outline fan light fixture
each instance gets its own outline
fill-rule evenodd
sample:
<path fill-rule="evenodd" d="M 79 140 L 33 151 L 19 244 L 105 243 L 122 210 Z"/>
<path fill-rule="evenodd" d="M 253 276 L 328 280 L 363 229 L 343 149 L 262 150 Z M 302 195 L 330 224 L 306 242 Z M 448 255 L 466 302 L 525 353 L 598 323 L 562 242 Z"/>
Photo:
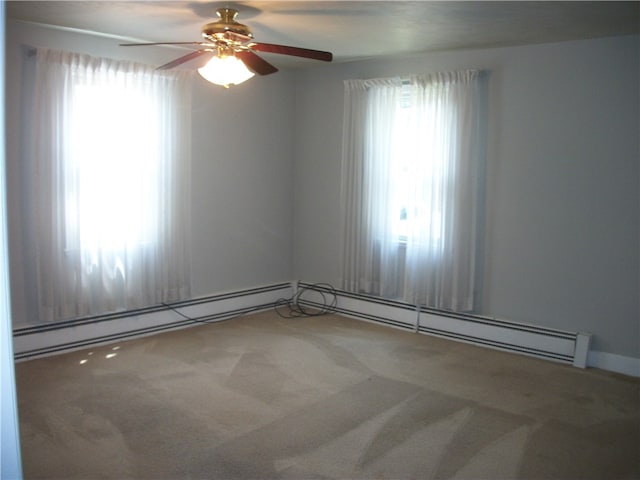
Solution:
<path fill-rule="evenodd" d="M 212 57 L 210 61 L 205 66 L 198 69 L 198 73 L 205 79 L 210 82 L 227 88 L 231 85 L 237 85 L 253 77 L 255 74 L 247 68 L 245 64 L 234 55 L 229 55 L 219 54 Z"/>

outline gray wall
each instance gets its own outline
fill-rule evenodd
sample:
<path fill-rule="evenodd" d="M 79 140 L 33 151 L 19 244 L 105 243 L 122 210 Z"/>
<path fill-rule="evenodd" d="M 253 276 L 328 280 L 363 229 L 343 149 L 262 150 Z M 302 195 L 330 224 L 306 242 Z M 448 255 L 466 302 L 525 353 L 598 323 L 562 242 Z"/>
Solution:
<path fill-rule="evenodd" d="M 291 185 L 293 181 L 293 75 L 286 72 L 279 72 L 268 77 L 253 79 L 242 85 L 225 90 L 198 78 L 194 89 L 192 199 L 193 216 L 192 229 L 192 274 L 194 295 L 199 296 L 232 289 L 258 286 L 281 281 L 289 281 L 292 277 L 292 210 Z"/>
<path fill-rule="evenodd" d="M 382 61 L 368 61 L 318 68 L 298 73 L 295 140 L 294 277 L 308 281 L 338 282 L 340 250 L 340 178 L 343 101 L 343 80 L 473 68 L 490 71 L 489 89 L 486 240 L 484 264 L 484 290 L 481 313 L 505 319 L 595 334 L 593 349 L 633 357 L 639 357 L 639 249 L 639 70 L 639 36 L 633 36 L 543 45 L 428 54 Z"/>
<path fill-rule="evenodd" d="M 281 72 L 274 75 L 254 80 L 228 90 L 208 83 L 196 75 L 193 90 L 192 179 L 192 292 L 195 297 L 225 291 L 292 280 L 292 209 L 291 196 L 293 149 L 292 137 L 293 115 L 293 73 Z M 20 229 L 20 202 L 17 189 L 17 177 L 20 167 L 19 147 L 21 135 L 29 135 L 29 125 L 22 125 L 22 95 L 28 95 L 23 70 L 26 64 L 25 45 L 54 48 L 100 56 L 133 60 L 159 65 L 185 54 L 185 50 L 153 47 L 137 48 L 118 47 L 119 40 L 42 27 L 8 20 L 6 32 L 7 80 L 7 167 L 9 179 L 9 232 L 14 326 L 32 323 L 26 312 L 31 293 L 23 282 L 23 257 L 31 252 L 22 251 L 23 240 Z"/>

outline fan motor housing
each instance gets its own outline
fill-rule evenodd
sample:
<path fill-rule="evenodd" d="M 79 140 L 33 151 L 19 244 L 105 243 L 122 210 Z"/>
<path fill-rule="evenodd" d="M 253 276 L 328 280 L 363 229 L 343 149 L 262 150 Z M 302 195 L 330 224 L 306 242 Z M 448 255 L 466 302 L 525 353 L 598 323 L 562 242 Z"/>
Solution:
<path fill-rule="evenodd" d="M 252 33 L 249 27 L 236 21 L 235 18 L 238 13 L 238 10 L 227 8 L 222 8 L 217 10 L 217 14 L 220 18 L 220 20 L 206 24 L 201 28 L 202 36 L 206 38 L 218 36 L 227 32 L 231 32 L 248 37 L 253 37 Z"/>

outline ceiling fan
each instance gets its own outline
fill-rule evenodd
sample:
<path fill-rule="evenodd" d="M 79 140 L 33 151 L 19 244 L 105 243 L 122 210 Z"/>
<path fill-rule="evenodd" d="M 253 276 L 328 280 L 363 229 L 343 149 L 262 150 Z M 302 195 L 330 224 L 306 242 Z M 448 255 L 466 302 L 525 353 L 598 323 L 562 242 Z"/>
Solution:
<path fill-rule="evenodd" d="M 259 56 L 254 52 L 274 53 L 330 62 L 334 56 L 329 52 L 296 47 L 256 42 L 249 27 L 236 21 L 237 10 L 230 8 L 219 8 L 216 12 L 219 19 L 203 26 L 201 31 L 204 41 L 198 42 L 169 42 L 135 43 L 119 44 L 123 46 L 178 45 L 192 45 L 202 47 L 157 68 L 163 70 L 170 69 L 202 56 L 210 56 L 212 61 L 204 67 L 198 69 L 200 74 L 213 83 L 218 83 L 226 87 L 231 83 L 237 84 L 253 76 L 253 74 L 266 75 L 278 72 L 277 68 Z M 205 69 L 213 70 L 212 62 L 223 62 L 236 64 L 234 68 L 238 68 L 238 60 L 242 63 L 239 67 L 244 69 L 247 77 L 238 81 L 228 80 L 232 77 L 219 78 L 220 82 L 207 78 Z"/>

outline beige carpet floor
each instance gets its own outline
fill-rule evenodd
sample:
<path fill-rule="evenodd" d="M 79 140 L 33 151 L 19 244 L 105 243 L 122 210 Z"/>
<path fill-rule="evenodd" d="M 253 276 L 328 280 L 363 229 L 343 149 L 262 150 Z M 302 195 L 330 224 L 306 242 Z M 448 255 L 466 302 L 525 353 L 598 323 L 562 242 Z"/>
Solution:
<path fill-rule="evenodd" d="M 268 312 L 227 321 L 17 364 L 16 369 L 24 478 L 89 479 L 427 479 L 431 478 L 504 479 L 640 479 L 640 380 L 596 370 L 585 370 L 384 327 L 333 315 L 289 320 Z"/>

